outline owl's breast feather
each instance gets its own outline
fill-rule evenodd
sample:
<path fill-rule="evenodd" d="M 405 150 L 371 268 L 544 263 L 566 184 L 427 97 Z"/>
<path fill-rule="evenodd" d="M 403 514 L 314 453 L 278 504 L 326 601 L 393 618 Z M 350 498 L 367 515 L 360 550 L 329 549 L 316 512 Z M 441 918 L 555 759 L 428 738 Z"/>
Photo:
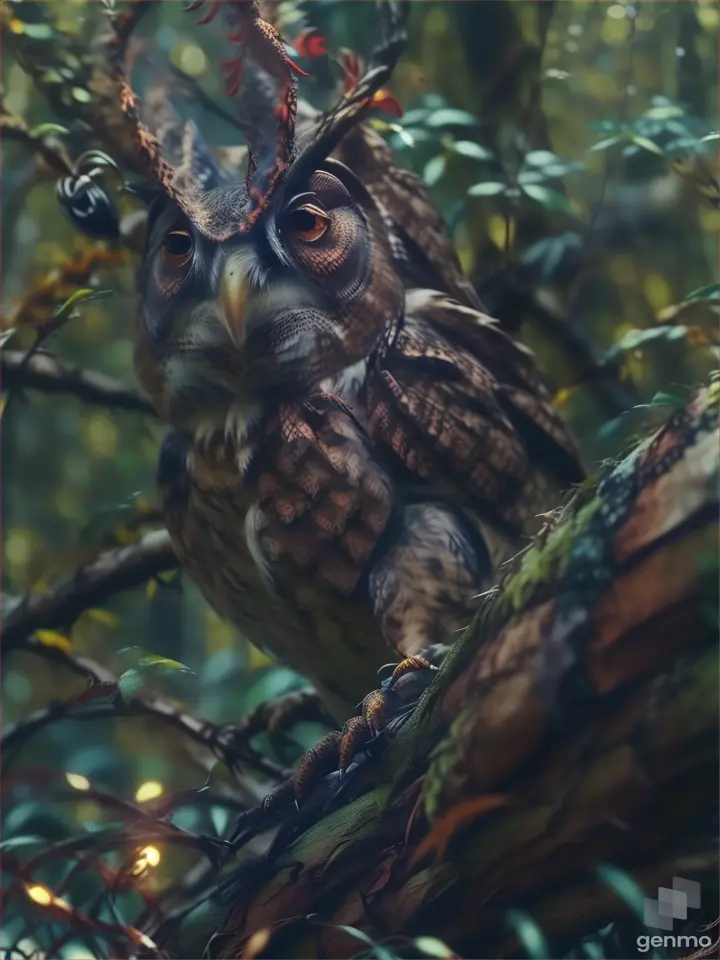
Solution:
<path fill-rule="evenodd" d="M 363 556 L 373 547 L 374 537 L 358 543 L 353 537 L 359 522 L 355 509 L 350 511 L 351 522 L 344 531 L 346 543 L 359 551 L 351 579 L 347 578 L 349 555 L 345 553 L 344 564 L 332 562 L 343 558 L 335 536 L 329 537 L 321 524 L 309 535 L 308 517 L 278 519 L 283 511 L 280 499 L 268 500 L 267 485 L 273 472 L 279 475 L 283 498 L 292 494 L 288 482 L 288 461 L 272 470 L 271 465 L 283 451 L 291 462 L 298 449 L 275 433 L 275 443 L 262 444 L 258 455 L 265 471 L 255 480 L 255 472 L 242 476 L 231 444 L 195 447 L 190 436 L 172 432 L 164 441 L 158 474 L 166 522 L 182 567 L 218 614 L 235 625 L 247 640 L 309 678 L 338 720 L 347 719 L 363 696 L 377 683 L 376 670 L 391 657 L 366 596 L 354 589 L 363 572 Z M 326 516 L 328 506 L 348 503 L 348 481 L 335 490 L 323 488 L 315 502 L 316 520 Z M 257 543 L 248 542 L 248 518 L 259 513 L 262 521 Z M 285 536 L 284 546 L 292 549 L 272 554 L 281 531 Z M 384 525 L 384 508 L 375 513 L 379 531 Z M 265 560 L 265 569 L 258 561 L 258 550 Z"/>

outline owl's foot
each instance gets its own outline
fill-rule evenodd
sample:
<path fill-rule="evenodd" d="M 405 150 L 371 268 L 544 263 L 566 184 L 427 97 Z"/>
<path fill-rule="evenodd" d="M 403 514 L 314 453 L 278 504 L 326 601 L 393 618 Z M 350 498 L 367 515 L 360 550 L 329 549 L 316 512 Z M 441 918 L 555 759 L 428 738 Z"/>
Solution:
<path fill-rule="evenodd" d="M 342 777 L 348 769 L 355 756 L 363 751 L 371 753 L 374 745 L 380 741 L 384 732 L 396 721 L 408 713 L 428 686 L 438 668 L 425 656 L 413 656 L 405 659 L 395 666 L 392 673 L 379 688 L 367 695 L 359 706 L 360 714 L 348 720 L 341 732 L 331 732 L 302 757 L 294 781 L 295 797 L 298 805 L 302 805 L 318 782 L 331 773 L 338 771 Z"/>

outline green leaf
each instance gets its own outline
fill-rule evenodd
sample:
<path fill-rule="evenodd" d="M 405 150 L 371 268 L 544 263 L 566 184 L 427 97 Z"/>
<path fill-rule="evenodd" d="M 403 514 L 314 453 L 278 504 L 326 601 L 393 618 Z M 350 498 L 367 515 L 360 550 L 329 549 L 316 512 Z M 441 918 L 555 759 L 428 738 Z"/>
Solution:
<path fill-rule="evenodd" d="M 643 114 L 644 118 L 655 120 L 665 120 L 680 117 L 684 115 L 683 109 L 679 106 L 674 104 L 669 104 L 665 105 L 660 105 L 652 107 Z"/>
<path fill-rule="evenodd" d="M 536 170 L 522 170 L 518 175 L 518 182 L 522 187 L 526 184 L 535 184 L 543 182 L 546 178 L 544 171 Z"/>
<path fill-rule="evenodd" d="M 601 943 L 594 939 L 590 940 L 584 941 L 582 945 L 585 956 L 591 960 L 604 960 L 605 956 L 606 956 L 605 951 Z"/>
<path fill-rule="evenodd" d="M 683 298 L 683 302 L 694 301 L 704 301 L 717 302 L 720 298 L 720 283 L 711 283 L 698 288 L 694 290 Z"/>
<path fill-rule="evenodd" d="M 427 108 L 416 108 L 405 112 L 402 118 L 403 125 L 406 127 L 414 126 L 423 124 L 430 112 Z"/>
<path fill-rule="evenodd" d="M 333 924 L 327 924 L 327 926 L 340 930 L 355 938 L 369 947 L 369 950 L 361 954 L 365 957 L 373 957 L 377 960 L 398 960 L 397 955 L 389 949 L 375 942 L 363 932 L 349 925 Z"/>
<path fill-rule="evenodd" d="M 686 402 L 682 397 L 664 392 L 658 390 L 654 395 L 649 404 L 645 405 L 638 405 L 632 409 L 642 409 L 647 407 L 651 408 L 669 406 L 676 408 L 680 408 L 684 406 Z"/>
<path fill-rule="evenodd" d="M 428 186 L 434 186 L 441 178 L 446 169 L 447 159 L 444 154 L 439 154 L 428 161 L 425 166 L 423 172 L 423 179 Z"/>
<path fill-rule="evenodd" d="M 630 142 L 631 142 L 640 148 L 660 156 L 665 156 L 665 151 L 650 139 L 633 133 L 629 138 Z"/>
<path fill-rule="evenodd" d="M 635 405 L 622 413 L 616 418 L 605 423 L 599 430 L 597 435 L 598 439 L 607 439 L 613 435 L 620 427 L 624 423 L 627 416 L 638 410 L 651 410 L 666 407 L 680 408 L 684 406 L 686 401 L 675 395 L 662 392 L 657 392 L 653 397 L 649 403 Z"/>
<path fill-rule="evenodd" d="M 138 662 L 138 669 L 159 668 L 163 670 L 178 671 L 194 674 L 194 671 L 186 665 L 178 661 L 158 655 L 150 655 L 141 658 Z"/>
<path fill-rule="evenodd" d="M 559 161 L 558 162 L 546 165 L 543 169 L 543 174 L 548 178 L 555 178 L 562 177 L 569 173 L 584 170 L 585 166 L 581 162 Z"/>
<path fill-rule="evenodd" d="M 538 924 L 524 912 L 517 910 L 508 910 L 505 915 L 508 926 L 515 931 L 528 955 L 533 960 L 551 960 L 552 955 L 546 938 Z"/>
<path fill-rule="evenodd" d="M 495 181 L 487 181 L 472 185 L 467 192 L 469 196 L 492 196 L 504 193 L 507 189 L 507 184 Z"/>
<path fill-rule="evenodd" d="M 142 691 L 144 684 L 144 679 L 140 671 L 133 669 L 129 669 L 122 674 L 118 680 L 117 684 L 121 697 L 127 702 L 135 697 Z"/>
<path fill-rule="evenodd" d="M 703 143 L 713 141 L 720 139 L 720 132 L 714 132 L 702 138 L 701 138 L 700 142 Z"/>
<path fill-rule="evenodd" d="M 184 663 L 161 655 L 155 654 L 139 646 L 124 647 L 116 652 L 127 662 L 132 663 L 136 671 L 153 670 L 179 672 L 194 674 L 193 670 Z"/>
<path fill-rule="evenodd" d="M 672 341 L 684 338 L 687 333 L 687 328 L 682 325 L 658 325 L 650 328 L 634 329 L 629 331 L 621 337 L 607 353 L 604 359 L 612 360 L 621 354 L 632 350 L 641 349 L 648 344 L 659 340 Z"/>
<path fill-rule="evenodd" d="M 49 122 L 40 124 L 30 130 L 31 137 L 41 138 L 47 136 L 60 136 L 69 134 L 70 131 L 65 127 L 56 123 Z"/>
<path fill-rule="evenodd" d="M 646 895 L 633 878 L 624 871 L 609 864 L 599 864 L 596 868 L 596 873 L 600 880 L 618 896 L 642 922 L 644 918 L 644 903 Z"/>
<path fill-rule="evenodd" d="M 48 40 L 52 38 L 53 32 L 50 25 L 41 23 L 36 24 L 30 23 L 23 23 L 23 33 L 32 39 L 39 40 Z"/>
<path fill-rule="evenodd" d="M 545 166 L 558 160 L 559 159 L 553 152 L 546 150 L 535 150 L 528 153 L 524 158 L 526 163 L 532 166 Z"/>
<path fill-rule="evenodd" d="M 10 328 L 5 330 L 0 333 L 0 350 L 2 350 L 10 339 L 12 338 L 17 331 L 17 328 Z"/>
<path fill-rule="evenodd" d="M 47 846 L 48 842 L 47 838 L 27 835 L 7 838 L 0 843 L 0 851 L 4 851 L 21 847 L 33 845 L 38 843 Z"/>
<path fill-rule="evenodd" d="M 625 138 L 621 136 L 612 136 L 614 137 L 607 138 L 600 141 L 588 148 L 588 152 L 593 152 L 603 150 L 615 145 L 624 140 Z"/>
<path fill-rule="evenodd" d="M 443 960 L 456 956 L 453 950 L 440 940 L 434 937 L 426 936 L 421 936 L 414 940 L 415 947 L 427 956 Z"/>
<path fill-rule="evenodd" d="M 114 294 L 114 290 L 101 290 L 97 291 L 89 288 L 81 288 L 73 293 L 61 306 L 57 308 L 53 316 L 55 320 L 68 316 L 74 307 L 81 303 L 106 299 Z"/>
<path fill-rule="evenodd" d="M 563 194 L 544 186 L 533 184 L 522 184 L 522 191 L 532 199 L 538 202 L 547 209 L 568 214 L 572 214 L 572 208 L 570 202 Z"/>
<path fill-rule="evenodd" d="M 456 154 L 478 160 L 482 161 L 490 159 L 494 156 L 491 151 L 474 141 L 466 140 L 452 142 L 451 148 Z"/>
<path fill-rule="evenodd" d="M 371 947 L 375 945 L 373 940 L 363 932 L 349 925 L 338 925 L 332 924 L 332 927 L 346 933 L 356 939 Z"/>
<path fill-rule="evenodd" d="M 457 109 L 447 108 L 442 108 L 432 112 L 428 117 L 426 122 L 429 127 L 436 128 L 455 125 L 476 126 L 478 122 L 477 118 L 469 112 Z"/>
<path fill-rule="evenodd" d="M 294 671 L 281 665 L 274 665 L 268 669 L 263 670 L 247 691 L 245 695 L 244 708 L 250 710 L 269 700 L 277 698 L 289 692 L 307 687 L 307 681 Z"/>

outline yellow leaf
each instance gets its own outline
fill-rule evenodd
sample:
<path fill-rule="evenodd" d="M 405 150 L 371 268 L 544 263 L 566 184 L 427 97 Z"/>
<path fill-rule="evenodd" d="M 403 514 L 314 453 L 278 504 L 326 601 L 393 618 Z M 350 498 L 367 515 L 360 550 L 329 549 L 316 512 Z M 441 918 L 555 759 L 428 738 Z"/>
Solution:
<path fill-rule="evenodd" d="M 85 611 L 87 617 L 104 626 L 111 628 L 116 627 L 120 622 L 118 616 L 106 610 L 95 608 L 90 608 Z"/>
<path fill-rule="evenodd" d="M 157 798 L 163 794 L 164 788 L 162 784 L 158 781 L 149 780 L 143 783 L 137 790 L 135 796 L 136 802 L 143 803 Z"/>
<path fill-rule="evenodd" d="M 139 537 L 138 531 L 126 526 L 119 526 L 114 532 L 117 543 L 123 545 L 128 545 L 137 541 Z"/>
<path fill-rule="evenodd" d="M 157 579 L 166 584 L 171 584 L 179 575 L 177 570 L 171 570 L 167 571 L 162 571 L 157 574 Z"/>
<path fill-rule="evenodd" d="M 253 960 L 261 954 L 268 944 L 271 938 L 272 932 L 270 928 L 261 928 L 253 933 L 246 943 L 243 952 L 243 956 L 244 960 Z"/>
<path fill-rule="evenodd" d="M 504 250 L 513 246 L 515 239 L 515 220 L 511 219 L 507 220 L 504 216 L 497 214 L 492 216 L 488 222 L 487 230 L 489 236 L 492 241 L 499 249 Z"/>
<path fill-rule="evenodd" d="M 153 512 L 153 503 L 146 497 L 141 495 L 136 497 L 133 502 L 133 506 L 136 512 L 140 514 L 149 513 Z"/>
<path fill-rule="evenodd" d="M 155 595 L 158 589 L 158 584 L 156 579 L 152 579 L 148 581 L 146 588 L 146 597 L 151 600 Z"/>
<path fill-rule="evenodd" d="M 68 772 L 65 776 L 67 781 L 70 786 L 77 790 L 84 791 L 91 789 L 91 782 L 83 775 Z"/>
<path fill-rule="evenodd" d="M 672 290 L 669 284 L 665 278 L 659 274 L 651 273 L 646 276 L 643 284 L 643 288 L 645 296 L 656 314 L 658 312 L 672 303 Z"/>
<path fill-rule="evenodd" d="M 250 671 L 262 668 L 266 666 L 274 664 L 276 661 L 265 653 L 254 646 L 248 644 L 247 653 L 248 651 L 247 667 Z"/>
<path fill-rule="evenodd" d="M 554 397 L 554 404 L 559 407 L 562 407 L 566 404 L 573 392 L 573 387 L 564 387 L 557 391 Z"/>
<path fill-rule="evenodd" d="M 72 645 L 70 639 L 64 635 L 58 632 L 50 630 L 37 630 L 34 636 L 37 641 L 44 646 L 59 649 L 64 652 L 68 653 L 72 649 Z"/>

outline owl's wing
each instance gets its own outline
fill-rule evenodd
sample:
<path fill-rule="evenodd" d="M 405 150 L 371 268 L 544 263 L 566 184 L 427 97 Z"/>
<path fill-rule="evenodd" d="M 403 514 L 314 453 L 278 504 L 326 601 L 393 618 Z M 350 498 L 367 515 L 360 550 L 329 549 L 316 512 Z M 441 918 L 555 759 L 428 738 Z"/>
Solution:
<path fill-rule="evenodd" d="M 433 290 L 412 290 L 407 296 L 405 322 L 381 361 L 376 364 L 368 383 L 368 412 L 371 435 L 397 456 L 412 473 L 466 504 L 501 529 L 520 534 L 529 527 L 536 514 L 552 505 L 551 490 L 564 489 L 584 476 L 576 448 L 533 364 L 530 352 L 507 335 L 494 320 Z"/>

